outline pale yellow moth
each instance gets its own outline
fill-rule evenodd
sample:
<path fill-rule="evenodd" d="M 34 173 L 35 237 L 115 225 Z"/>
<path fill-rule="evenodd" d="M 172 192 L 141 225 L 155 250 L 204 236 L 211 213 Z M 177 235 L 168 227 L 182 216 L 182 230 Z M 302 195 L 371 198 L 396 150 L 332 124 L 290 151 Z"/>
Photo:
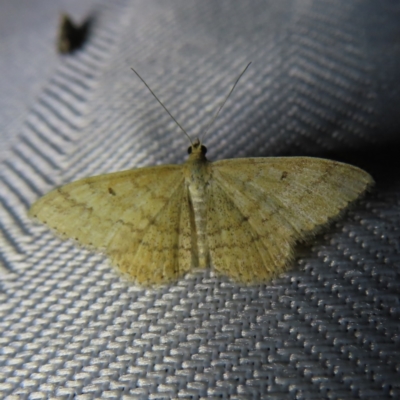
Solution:
<path fill-rule="evenodd" d="M 214 162 L 207 161 L 205 148 L 197 138 L 189 148 L 189 158 L 183 165 L 164 165 L 130 170 L 82 179 L 54 190 L 35 202 L 28 213 L 66 237 L 76 239 L 80 244 L 104 251 L 122 274 L 142 285 L 164 284 L 174 281 L 195 267 L 213 267 L 217 273 L 226 275 L 239 283 L 257 283 L 266 282 L 286 269 L 292 259 L 295 244 L 312 236 L 336 217 L 351 203 L 363 195 L 373 183 L 372 176 L 357 167 L 324 159 L 304 157 L 283 157 L 230 159 Z M 229 96 L 217 111 L 216 117 Z M 232 87 L 232 92 L 243 72 Z"/>

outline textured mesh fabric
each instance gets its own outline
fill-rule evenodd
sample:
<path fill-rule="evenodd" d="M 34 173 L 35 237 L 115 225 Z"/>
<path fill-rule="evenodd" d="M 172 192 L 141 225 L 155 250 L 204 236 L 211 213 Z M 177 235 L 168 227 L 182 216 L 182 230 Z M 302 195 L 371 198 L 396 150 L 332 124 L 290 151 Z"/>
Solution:
<path fill-rule="evenodd" d="M 400 6 L 395 2 L 328 0 L 230 1 L 63 1 L 41 0 L 36 2 L 3 0 L 0 16 L 0 140 L 0 260 L 1 266 L 0 349 L 0 397 L 10 399 L 89 398 L 161 399 L 179 398 L 284 399 L 399 399 L 400 223 L 400 164 L 398 160 L 400 117 L 397 109 L 400 99 Z M 202 132 L 216 108 L 248 61 L 254 61 L 205 140 L 211 160 L 233 157 L 299 155 L 326 157 L 358 165 L 375 176 L 376 189 L 311 244 L 300 250 L 292 269 L 267 285 L 244 287 L 206 271 L 194 273 L 163 289 L 143 289 L 122 280 L 103 257 L 59 239 L 44 228 L 29 221 L 26 214 L 31 203 L 52 188 L 82 177 L 146 165 L 183 162 L 189 142 L 130 69 L 133 65 L 193 137 Z M 59 11 L 69 11 L 77 20 L 94 16 L 89 37 L 83 48 L 70 55 L 58 56 L 54 43 Z"/>

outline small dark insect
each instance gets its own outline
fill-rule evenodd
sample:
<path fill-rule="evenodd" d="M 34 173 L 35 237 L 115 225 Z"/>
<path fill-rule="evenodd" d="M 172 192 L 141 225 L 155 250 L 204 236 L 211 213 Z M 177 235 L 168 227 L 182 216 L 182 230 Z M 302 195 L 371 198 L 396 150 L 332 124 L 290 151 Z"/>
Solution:
<path fill-rule="evenodd" d="M 92 18 L 87 18 L 80 26 L 74 23 L 71 18 L 68 14 L 61 14 L 60 18 L 58 34 L 57 41 L 57 47 L 59 52 L 63 54 L 73 53 L 76 50 L 82 47 L 88 36 L 90 26 L 92 25 Z"/>

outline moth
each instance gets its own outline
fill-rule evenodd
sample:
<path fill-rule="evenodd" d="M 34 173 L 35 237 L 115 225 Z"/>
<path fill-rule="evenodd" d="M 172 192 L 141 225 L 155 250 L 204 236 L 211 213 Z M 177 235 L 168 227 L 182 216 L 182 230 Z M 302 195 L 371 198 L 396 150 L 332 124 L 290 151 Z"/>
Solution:
<path fill-rule="evenodd" d="M 32 205 L 29 214 L 67 238 L 75 239 L 79 244 L 105 252 L 115 267 L 129 279 L 146 286 L 163 284 L 175 281 L 194 268 L 213 267 L 216 273 L 225 275 L 242 284 L 266 282 L 289 267 L 296 243 L 307 240 L 340 215 L 345 208 L 365 193 L 375 183 L 368 173 L 354 166 L 326 159 L 303 157 L 239 158 L 210 162 L 206 156 L 207 149 L 198 138 L 190 143 L 188 160 L 183 165 L 164 165 L 134 169 L 82 179 L 56 189 L 41 198 Z M 214 118 L 215 119 L 249 64 L 236 81 Z"/>

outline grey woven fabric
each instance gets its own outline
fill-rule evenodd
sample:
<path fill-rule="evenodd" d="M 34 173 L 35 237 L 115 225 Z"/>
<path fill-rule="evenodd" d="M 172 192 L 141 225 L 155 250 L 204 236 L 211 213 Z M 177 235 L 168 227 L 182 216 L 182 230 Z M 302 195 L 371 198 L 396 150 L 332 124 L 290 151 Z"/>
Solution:
<path fill-rule="evenodd" d="M 167 0 L 161 1 L 6 1 L 2 2 L 0 16 L 0 141 L 1 310 L 0 397 L 9 399 L 90 398 L 159 399 L 183 398 L 280 399 L 394 399 L 400 397 L 399 379 L 400 165 L 398 161 L 400 114 L 397 110 L 400 99 L 400 6 L 395 2 L 324 0 L 244 1 Z M 81 177 L 141 166 L 184 161 L 188 141 L 129 68 L 137 69 L 193 138 L 203 130 L 219 103 L 248 61 L 254 61 L 205 140 L 211 159 L 256 156 L 299 155 L 326 157 L 358 165 L 372 174 L 377 182 L 375 190 L 301 252 L 292 269 L 267 285 L 244 287 L 206 271 L 191 274 L 165 289 L 146 290 L 122 280 L 103 257 L 63 241 L 28 219 L 26 213 L 31 203 L 52 188 Z M 54 43 L 59 11 L 68 11 L 77 19 L 94 16 L 87 43 L 71 55 L 57 56 Z"/>

